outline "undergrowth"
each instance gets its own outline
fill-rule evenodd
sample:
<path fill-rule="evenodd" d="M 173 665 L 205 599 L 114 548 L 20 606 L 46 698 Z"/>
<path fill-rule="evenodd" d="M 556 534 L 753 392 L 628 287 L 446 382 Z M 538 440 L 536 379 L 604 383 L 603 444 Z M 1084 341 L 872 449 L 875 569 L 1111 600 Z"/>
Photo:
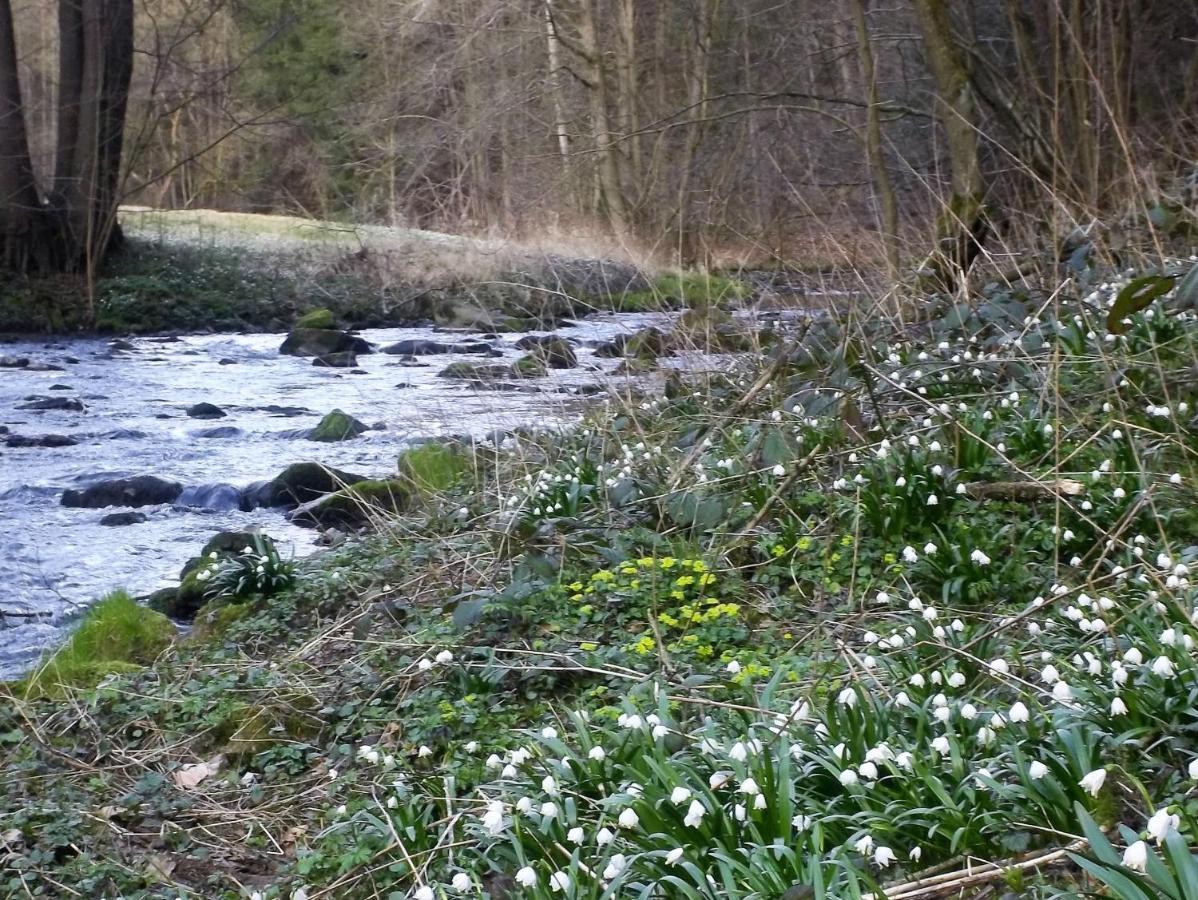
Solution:
<path fill-rule="evenodd" d="M 464 458 L 428 459 L 418 509 L 380 522 L 376 534 L 297 567 L 294 586 L 242 600 L 237 611 L 143 669 L 50 703 L 13 696 L 0 705 L 1 889 L 15 896 L 446 898 L 799 898 L 977 896 L 1009 890 L 1025 897 L 1194 897 L 1190 849 L 1198 840 L 1198 626 L 1195 429 L 1198 279 L 1192 258 L 1148 270 L 1080 270 L 1043 286 L 992 287 L 913 325 L 898 320 L 813 317 L 784 332 L 768 353 L 655 395 L 614 398 L 574 431 L 477 444 Z"/>

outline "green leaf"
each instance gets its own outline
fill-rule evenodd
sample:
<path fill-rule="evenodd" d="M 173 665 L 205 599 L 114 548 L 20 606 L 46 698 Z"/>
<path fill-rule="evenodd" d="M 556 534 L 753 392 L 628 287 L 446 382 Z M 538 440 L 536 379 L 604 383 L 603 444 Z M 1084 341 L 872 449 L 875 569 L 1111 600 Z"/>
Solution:
<path fill-rule="evenodd" d="M 1118 870 L 1099 864 L 1071 852 L 1068 856 L 1079 866 L 1094 877 L 1117 892 L 1118 900 L 1152 900 L 1149 894 L 1136 885 L 1130 878 Z"/>
<path fill-rule="evenodd" d="M 1132 280 L 1120 291 L 1108 315 L 1106 323 L 1107 331 L 1118 335 L 1126 331 L 1122 320 L 1146 308 L 1156 299 L 1172 289 L 1174 282 L 1171 276 L 1151 275 Z"/>

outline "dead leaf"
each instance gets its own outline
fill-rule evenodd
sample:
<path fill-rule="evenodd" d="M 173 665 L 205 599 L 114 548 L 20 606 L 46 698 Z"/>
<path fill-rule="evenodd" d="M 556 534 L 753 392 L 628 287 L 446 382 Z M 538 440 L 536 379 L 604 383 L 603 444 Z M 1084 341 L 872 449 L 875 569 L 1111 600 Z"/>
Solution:
<path fill-rule="evenodd" d="M 163 854 L 150 854 L 146 860 L 145 877 L 151 881 L 164 882 L 170 881 L 177 864 L 174 859 Z"/>
<path fill-rule="evenodd" d="M 23 833 L 19 829 L 13 828 L 0 833 L 0 848 L 19 849 L 24 843 Z"/>
<path fill-rule="evenodd" d="M 219 771 L 224 762 L 224 757 L 220 754 L 205 762 L 187 765 L 174 772 L 172 777 L 177 787 L 183 790 L 192 790 L 202 782 Z"/>

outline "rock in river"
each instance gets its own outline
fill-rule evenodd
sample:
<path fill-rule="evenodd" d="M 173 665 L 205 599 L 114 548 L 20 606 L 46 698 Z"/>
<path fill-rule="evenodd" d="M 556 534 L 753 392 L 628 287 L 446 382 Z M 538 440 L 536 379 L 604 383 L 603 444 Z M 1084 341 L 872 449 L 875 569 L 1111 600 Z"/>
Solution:
<path fill-rule="evenodd" d="M 321 356 L 333 353 L 350 352 L 360 354 L 368 354 L 374 351 L 372 345 L 363 339 L 345 332 L 329 329 L 295 328 L 288 336 L 280 348 L 280 354 L 299 356 Z"/>
<path fill-rule="evenodd" d="M 206 402 L 202 402 L 193 405 L 187 408 L 186 413 L 189 417 L 199 419 L 217 419 L 225 417 L 227 414 L 219 407 L 211 403 Z"/>
<path fill-rule="evenodd" d="M 366 480 L 366 477 L 330 468 L 318 463 L 308 462 L 292 464 L 273 480 L 246 489 L 243 494 L 243 509 L 247 510 L 258 507 L 295 507 L 346 487 Z"/>
<path fill-rule="evenodd" d="M 18 410 L 39 410 L 44 411 L 53 410 L 82 412 L 86 408 L 80 399 L 65 397 L 45 397 L 31 400 L 18 406 Z"/>
<path fill-rule="evenodd" d="M 349 440 L 369 430 L 368 426 L 337 408 L 324 417 L 318 425 L 307 434 L 307 439 L 320 442 L 332 442 Z"/>
<path fill-rule="evenodd" d="M 355 368 L 358 364 L 356 354 L 350 351 L 346 351 L 316 356 L 313 360 L 313 365 L 319 367 L 342 368 Z"/>
<path fill-rule="evenodd" d="M 79 443 L 78 439 L 72 436 L 55 434 L 37 435 L 36 436 L 11 434 L 4 437 L 3 442 L 10 448 L 30 448 L 34 447 L 49 448 L 55 448 L 73 446 Z"/>
<path fill-rule="evenodd" d="M 101 518 L 99 524 L 108 527 L 120 527 L 143 523 L 149 520 L 144 513 L 132 511 L 116 513 L 108 514 Z"/>
<path fill-rule="evenodd" d="M 66 507 L 83 508 L 101 508 L 113 506 L 134 507 L 173 503 L 184 490 L 181 484 L 152 476 L 136 476 L 128 479 L 117 479 L 101 482 L 82 490 L 68 490 L 63 493 L 61 504 Z"/>
<path fill-rule="evenodd" d="M 516 344 L 517 349 L 529 351 L 530 355 L 544 363 L 548 368 L 563 369 L 575 368 L 578 363 L 576 354 L 569 341 L 556 335 L 529 335 L 520 339 Z"/>
<path fill-rule="evenodd" d="M 492 349 L 491 344 L 484 342 L 468 342 L 456 344 L 451 344 L 428 340 L 402 340 L 384 348 L 383 352 L 390 355 L 412 356 L 452 354 L 489 354 Z"/>

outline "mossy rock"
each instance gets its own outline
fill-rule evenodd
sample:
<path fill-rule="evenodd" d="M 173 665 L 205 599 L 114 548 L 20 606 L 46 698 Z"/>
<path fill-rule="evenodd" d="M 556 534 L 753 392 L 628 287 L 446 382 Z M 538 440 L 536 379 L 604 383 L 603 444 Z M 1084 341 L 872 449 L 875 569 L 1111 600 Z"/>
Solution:
<path fill-rule="evenodd" d="M 464 447 L 431 441 L 404 451 L 398 461 L 398 469 L 401 480 L 406 481 L 417 493 L 438 494 L 445 492 L 461 479 L 470 469 L 469 459 Z"/>
<path fill-rule="evenodd" d="M 302 527 L 315 527 L 319 528 L 342 527 L 356 528 L 372 523 L 382 517 L 409 509 L 411 502 L 411 490 L 405 482 L 397 479 L 384 481 L 364 481 L 301 506 L 292 513 L 290 518 L 293 523 Z"/>
<path fill-rule="evenodd" d="M 655 360 L 642 358 L 633 357 L 622 360 L 620 364 L 614 369 L 614 374 L 618 376 L 631 376 L 648 374 L 657 371 L 658 365 Z"/>
<path fill-rule="evenodd" d="M 575 368 L 578 364 L 577 356 L 570 342 L 564 338 L 554 335 L 547 336 L 528 336 L 515 343 L 518 349 L 527 350 L 529 354 L 542 362 L 549 368 L 562 369 Z"/>
<path fill-rule="evenodd" d="M 298 318 L 295 323 L 295 328 L 309 329 L 332 330 L 336 329 L 337 325 L 336 319 L 332 311 L 326 308 L 318 308 L 305 313 Z"/>
<path fill-rule="evenodd" d="M 320 442 L 337 442 L 352 439 L 369 430 L 368 426 L 339 409 L 335 409 L 324 417 L 321 421 L 307 436 L 308 440 Z"/>
<path fill-rule="evenodd" d="M 475 363 L 462 361 L 449 364 L 439 373 L 437 377 L 478 381 L 492 381 L 512 377 L 513 372 L 512 368 L 504 365 Z"/>
<path fill-rule="evenodd" d="M 361 338 L 341 331 L 329 329 L 296 328 L 291 331 L 279 350 L 280 354 L 299 356 L 324 356 L 329 354 L 348 352 L 359 354 L 368 354 L 373 352 L 373 346 Z"/>
<path fill-rule="evenodd" d="M 544 360 L 534 353 L 529 353 L 515 362 L 512 367 L 512 374 L 518 378 L 528 378 L 543 377 L 548 374 L 548 369 Z"/>
<path fill-rule="evenodd" d="M 675 273 L 658 277 L 648 290 L 628 293 L 618 298 L 618 310 L 630 312 L 653 311 L 685 307 L 698 308 L 735 305 L 751 296 L 752 288 L 744 282 L 733 278 L 699 273 Z"/>
<path fill-rule="evenodd" d="M 712 353 L 736 353 L 747 352 L 755 347 L 752 333 L 735 321 L 729 313 L 716 307 L 690 308 L 680 317 L 668 339 L 671 348 L 675 351 L 695 350 Z"/>
<path fill-rule="evenodd" d="M 246 617 L 252 611 L 248 603 L 232 603 L 221 599 L 208 602 L 196 612 L 189 638 L 192 642 L 201 643 L 220 638 L 235 623 Z"/>
<path fill-rule="evenodd" d="M 137 604 L 126 592 L 116 592 L 101 600 L 88 610 L 67 641 L 18 684 L 25 696 L 61 696 L 72 689 L 93 687 L 110 674 L 130 672 L 153 662 L 176 638 L 175 627 L 165 615 Z"/>
<path fill-rule="evenodd" d="M 247 508 L 266 507 L 294 507 L 367 479 L 363 476 L 338 470 L 315 462 L 293 463 L 272 480 L 247 490 L 244 495 Z"/>

